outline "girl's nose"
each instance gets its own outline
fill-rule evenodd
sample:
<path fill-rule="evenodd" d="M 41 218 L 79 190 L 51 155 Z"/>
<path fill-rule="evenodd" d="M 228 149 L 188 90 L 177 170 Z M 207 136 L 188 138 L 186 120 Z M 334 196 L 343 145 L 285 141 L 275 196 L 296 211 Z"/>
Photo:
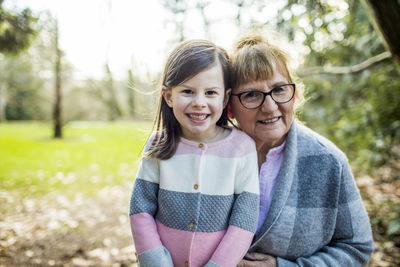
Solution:
<path fill-rule="evenodd" d="M 264 102 L 261 107 L 261 111 L 266 112 L 273 112 L 277 110 L 278 106 L 276 102 L 274 101 L 270 95 L 267 95 Z"/>
<path fill-rule="evenodd" d="M 196 107 L 202 107 L 206 106 L 206 103 L 205 96 L 201 94 L 197 94 L 194 98 L 192 102 L 192 105 Z"/>

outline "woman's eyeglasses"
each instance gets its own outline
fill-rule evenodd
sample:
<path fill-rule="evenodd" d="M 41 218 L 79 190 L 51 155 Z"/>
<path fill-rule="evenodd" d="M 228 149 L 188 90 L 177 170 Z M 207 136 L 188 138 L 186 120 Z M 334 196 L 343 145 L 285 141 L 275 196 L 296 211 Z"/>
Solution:
<path fill-rule="evenodd" d="M 236 94 L 230 94 L 238 97 L 240 102 L 245 108 L 250 109 L 255 109 L 261 106 L 264 102 L 267 95 L 270 95 L 273 100 L 278 104 L 288 103 L 293 98 L 295 91 L 295 84 L 293 83 L 287 84 L 281 85 L 274 87 L 271 91 L 267 92 L 263 92 L 258 90 L 250 90 Z"/>

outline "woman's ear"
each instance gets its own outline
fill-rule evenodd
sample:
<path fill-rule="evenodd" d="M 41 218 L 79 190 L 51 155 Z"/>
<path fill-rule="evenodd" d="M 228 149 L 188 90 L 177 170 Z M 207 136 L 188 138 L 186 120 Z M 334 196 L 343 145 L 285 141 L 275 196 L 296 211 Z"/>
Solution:
<path fill-rule="evenodd" d="M 168 106 L 172 108 L 172 93 L 171 89 L 170 89 L 165 86 L 163 86 L 162 89 L 162 95 L 164 99 Z"/>
<path fill-rule="evenodd" d="M 234 115 L 231 109 L 231 105 L 229 104 L 228 103 L 227 110 L 227 115 L 229 119 L 234 119 Z"/>
<path fill-rule="evenodd" d="M 226 90 L 225 94 L 224 103 L 224 107 L 228 106 L 227 107 L 227 115 L 229 119 L 233 119 L 234 117 L 234 116 L 231 110 L 231 106 L 232 105 L 228 104 L 230 98 L 231 90 L 232 92 L 231 88 L 230 88 Z"/>

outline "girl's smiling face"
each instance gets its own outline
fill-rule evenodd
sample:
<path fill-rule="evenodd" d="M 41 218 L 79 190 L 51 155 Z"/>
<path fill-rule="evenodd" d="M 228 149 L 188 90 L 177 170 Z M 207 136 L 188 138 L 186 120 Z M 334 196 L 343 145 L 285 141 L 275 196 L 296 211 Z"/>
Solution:
<path fill-rule="evenodd" d="M 179 123 L 182 130 L 183 137 L 190 140 L 205 142 L 214 138 L 218 133 L 217 122 L 221 116 L 224 108 L 227 102 L 230 90 L 225 90 L 222 68 L 218 60 L 217 63 L 199 73 L 190 79 L 175 87 L 163 90 L 163 96 L 168 106 L 172 108 L 175 117 Z"/>

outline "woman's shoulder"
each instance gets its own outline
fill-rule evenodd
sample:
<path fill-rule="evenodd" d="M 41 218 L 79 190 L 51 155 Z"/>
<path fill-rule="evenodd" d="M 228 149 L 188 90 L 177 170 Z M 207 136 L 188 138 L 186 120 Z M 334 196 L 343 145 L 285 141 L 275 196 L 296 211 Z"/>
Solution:
<path fill-rule="evenodd" d="M 297 132 L 297 146 L 298 152 L 305 154 L 312 155 L 328 155 L 340 161 L 347 162 L 347 158 L 343 151 L 338 148 L 333 142 L 301 123 L 297 122 L 296 124 Z"/>

